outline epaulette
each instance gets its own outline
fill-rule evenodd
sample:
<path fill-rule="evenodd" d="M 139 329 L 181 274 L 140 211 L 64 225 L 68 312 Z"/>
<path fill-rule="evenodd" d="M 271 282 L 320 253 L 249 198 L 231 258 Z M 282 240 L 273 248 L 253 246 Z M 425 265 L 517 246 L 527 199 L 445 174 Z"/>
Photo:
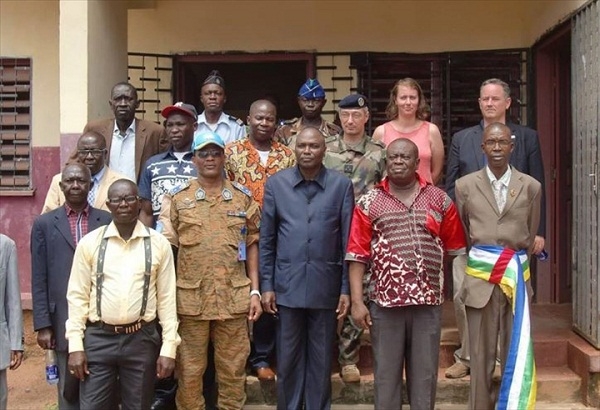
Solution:
<path fill-rule="evenodd" d="M 230 115 L 228 118 L 229 118 L 229 120 L 236 122 L 238 125 L 243 126 L 245 125 L 243 121 L 241 119 Z"/>
<path fill-rule="evenodd" d="M 190 184 L 189 179 L 188 181 L 184 181 L 177 184 L 177 185 L 170 189 L 169 194 L 171 196 L 173 196 L 178 193 L 190 186 Z"/>
<path fill-rule="evenodd" d="M 252 194 L 250 190 L 245 186 L 235 181 L 230 182 L 233 186 L 234 187 L 246 195 L 250 197 L 252 197 Z"/>
<path fill-rule="evenodd" d="M 374 140 L 370 137 L 368 137 L 368 142 L 374 144 L 383 149 L 387 148 L 386 147 L 384 143 L 382 141 L 378 140 Z"/>
<path fill-rule="evenodd" d="M 327 122 L 326 123 L 326 127 L 330 130 L 334 131 L 337 135 L 338 134 L 343 130 L 340 127 L 333 123 Z"/>
<path fill-rule="evenodd" d="M 332 142 L 334 142 L 338 140 L 338 137 L 336 136 L 328 136 L 326 137 L 325 138 L 325 143 L 328 144 Z"/>
<path fill-rule="evenodd" d="M 295 117 L 297 118 L 287 119 L 289 120 L 283 120 L 281 123 L 281 125 L 291 125 L 299 121 L 299 118 Z"/>

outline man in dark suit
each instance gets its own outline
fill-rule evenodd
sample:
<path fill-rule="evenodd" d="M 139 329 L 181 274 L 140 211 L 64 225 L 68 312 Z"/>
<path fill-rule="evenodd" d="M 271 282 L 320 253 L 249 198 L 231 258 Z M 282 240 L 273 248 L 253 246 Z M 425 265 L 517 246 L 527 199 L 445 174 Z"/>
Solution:
<path fill-rule="evenodd" d="M 545 215 L 544 186 L 544 170 L 537 132 L 530 128 L 512 123 L 506 121 L 506 112 L 511 105 L 510 89 L 507 83 L 498 79 L 488 79 L 481 84 L 479 104 L 483 119 L 480 124 L 458 132 L 453 136 L 447 159 L 446 182 L 446 192 L 455 201 L 455 183 L 458 178 L 481 169 L 488 163 L 481 148 L 483 131 L 490 124 L 497 122 L 505 124 L 509 127 L 514 148 L 510 157 L 510 165 L 523 173 L 530 175 L 541 183 L 542 193 L 541 218 L 532 250 L 536 255 L 543 251 L 545 243 Z M 466 256 L 458 256 L 453 261 L 453 273 L 454 303 L 461 348 L 455 352 L 455 364 L 446 370 L 446 378 L 461 378 L 469 374 L 469 362 L 470 358 L 466 319 L 465 307 L 457 297 L 465 275 Z"/>
<path fill-rule="evenodd" d="M 528 302 L 525 293 L 532 296 L 526 260 L 534 246 L 534 240 L 540 219 L 541 183 L 509 165 L 509 158 L 514 146 L 510 128 L 500 123 L 493 123 L 485 128 L 481 146 L 487 158 L 487 166 L 456 181 L 456 202 L 465 230 L 470 248 L 467 273 L 458 296 L 466 307 L 471 356 L 471 373 L 469 409 L 478 410 L 494 410 L 495 400 L 492 384 L 497 346 L 500 347 L 500 361 L 504 372 L 511 376 L 503 378 L 499 401 L 503 399 L 503 391 L 520 392 L 510 383 L 521 379 L 514 363 L 517 359 L 514 350 L 526 338 L 525 351 L 532 348 L 529 327 L 520 327 L 515 317 L 528 317 Z M 516 270 L 514 282 L 524 284 L 522 294 L 525 300 L 521 306 L 519 298 L 506 293 L 511 281 L 505 282 L 507 259 L 522 267 Z M 521 339 L 511 340 L 511 332 L 514 327 L 520 330 Z M 509 405 L 498 408 L 530 408 L 522 404 L 514 404 L 509 401 Z M 518 356 L 522 366 L 528 367 L 528 356 Z M 516 396 L 532 397 L 526 392 Z M 535 387 L 535 379 L 528 381 Z M 530 386 L 524 382 L 522 386 Z"/>
<path fill-rule="evenodd" d="M 321 164 L 326 150 L 324 137 L 318 129 L 309 127 L 298 133 L 295 148 L 297 166 L 280 171 L 266 181 L 259 242 L 261 286 L 263 293 L 263 307 L 269 313 L 279 315 L 276 333 L 278 409 L 296 409 L 304 407 L 308 409 L 325 409 L 331 407 L 331 367 L 337 320 L 347 314 L 349 303 L 349 287 L 347 266 L 344 260 L 354 202 L 352 181 L 340 173 L 326 168 Z"/>
<path fill-rule="evenodd" d="M 79 409 L 78 392 L 79 381 L 70 375 L 67 369 L 68 345 L 65 336 L 65 322 L 68 316 L 68 310 L 66 297 L 68 281 L 76 245 L 79 239 L 89 231 L 110 223 L 111 215 L 107 212 L 89 206 L 87 199 L 90 188 L 91 176 L 90 170 L 83 164 L 72 164 L 65 167 L 61 175 L 60 187 L 65 198 L 65 205 L 40 216 L 34 222 L 31 234 L 32 286 L 34 328 L 37 332 L 37 344 L 44 349 L 56 349 L 59 372 L 58 397 L 59 409 Z"/>
<path fill-rule="evenodd" d="M 104 136 L 106 140 L 106 147 L 108 154 L 107 164 L 113 170 L 124 175 L 136 183 L 139 179 L 140 171 L 147 160 L 152 156 L 168 149 L 168 141 L 163 127 L 153 122 L 135 118 L 135 113 L 140 104 L 135 87 L 127 82 L 116 83 L 112 89 L 109 104 L 114 114 L 114 119 L 105 119 L 89 122 L 85 127 L 83 133 L 90 131 L 95 131 Z"/>

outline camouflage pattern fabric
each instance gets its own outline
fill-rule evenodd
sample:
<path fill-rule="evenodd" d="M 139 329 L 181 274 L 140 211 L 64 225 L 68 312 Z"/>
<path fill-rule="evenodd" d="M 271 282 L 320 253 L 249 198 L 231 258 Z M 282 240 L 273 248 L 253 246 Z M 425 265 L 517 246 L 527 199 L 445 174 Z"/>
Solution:
<path fill-rule="evenodd" d="M 293 150 L 295 146 L 296 135 L 306 127 L 302 123 L 302 118 L 294 118 L 294 119 L 286 121 L 280 126 L 279 126 L 274 135 L 274 140 L 275 140 L 287 146 Z M 338 135 L 342 133 L 342 129 L 338 126 L 323 119 L 320 126 L 318 128 L 324 136 L 326 138 Z"/>

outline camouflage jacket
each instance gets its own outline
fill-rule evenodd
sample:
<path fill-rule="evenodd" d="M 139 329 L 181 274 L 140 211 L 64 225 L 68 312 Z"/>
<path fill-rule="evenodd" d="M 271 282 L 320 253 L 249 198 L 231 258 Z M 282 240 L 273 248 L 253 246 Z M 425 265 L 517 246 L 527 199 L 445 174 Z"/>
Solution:
<path fill-rule="evenodd" d="M 221 195 L 214 197 L 208 197 L 196 179 L 192 179 L 171 194 L 170 219 L 174 230 L 178 236 L 179 249 L 177 264 L 177 310 L 179 315 L 188 315 L 200 320 L 217 320 L 230 319 L 242 314 L 247 314 L 250 306 L 250 279 L 246 276 L 245 263 L 238 257 L 242 249 L 258 242 L 260 219 L 259 205 L 254 201 L 249 189 L 237 183 L 224 180 Z"/>
<path fill-rule="evenodd" d="M 323 163 L 326 167 L 341 172 L 351 179 L 354 189 L 354 194 L 356 200 L 382 180 L 385 167 L 385 146 L 380 141 L 372 141 L 370 137 L 365 134 L 361 142 L 355 146 L 351 146 L 343 141 L 343 136 L 330 137 L 326 139 L 327 152 L 324 158 Z"/>
<path fill-rule="evenodd" d="M 279 126 L 274 135 L 274 140 L 275 140 L 287 146 L 293 150 L 295 146 L 296 135 L 305 128 L 302 123 L 302 118 L 294 118 L 294 119 L 286 121 L 280 126 Z M 319 129 L 326 139 L 327 138 L 341 134 L 342 130 L 340 127 L 332 123 L 325 121 L 323 118 Z"/>

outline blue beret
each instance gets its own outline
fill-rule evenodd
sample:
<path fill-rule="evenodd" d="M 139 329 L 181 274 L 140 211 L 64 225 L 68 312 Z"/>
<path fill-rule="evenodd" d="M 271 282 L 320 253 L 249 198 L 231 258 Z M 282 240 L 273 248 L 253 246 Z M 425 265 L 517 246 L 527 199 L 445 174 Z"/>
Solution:
<path fill-rule="evenodd" d="M 194 136 L 192 147 L 192 151 L 196 151 L 201 149 L 206 146 L 212 144 L 216 145 L 223 149 L 224 149 L 225 145 L 221 137 L 217 134 L 213 132 L 203 132 L 198 135 Z"/>
<path fill-rule="evenodd" d="M 319 99 L 325 97 L 325 92 L 323 88 L 320 84 L 317 79 L 308 79 L 301 87 L 298 93 L 299 96 L 308 99 Z"/>
<path fill-rule="evenodd" d="M 367 100 L 365 96 L 361 94 L 352 94 L 345 97 L 339 102 L 338 106 L 340 109 L 351 108 L 360 108 L 367 107 Z"/>

